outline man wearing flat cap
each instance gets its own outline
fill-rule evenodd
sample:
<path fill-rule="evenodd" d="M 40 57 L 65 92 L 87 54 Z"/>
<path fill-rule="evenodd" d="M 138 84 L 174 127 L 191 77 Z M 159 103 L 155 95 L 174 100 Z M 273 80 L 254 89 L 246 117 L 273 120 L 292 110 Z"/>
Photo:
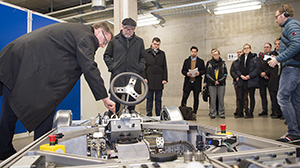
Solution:
<path fill-rule="evenodd" d="M 145 57 L 145 53 L 144 42 L 142 38 L 138 37 L 135 33 L 136 22 L 131 18 L 125 18 L 122 22 L 122 28 L 119 34 L 118 34 L 109 42 L 103 57 L 106 64 L 110 73 L 111 71 L 111 80 L 117 75 L 123 72 L 132 72 L 141 75 L 145 68 L 145 64 L 146 62 Z M 116 102 L 116 112 L 118 112 L 120 108 L 120 104 Z M 129 107 L 129 111 L 134 110 L 134 106 Z M 136 90 L 139 92 L 140 87 Z M 113 96 L 111 100 L 114 100 Z"/>

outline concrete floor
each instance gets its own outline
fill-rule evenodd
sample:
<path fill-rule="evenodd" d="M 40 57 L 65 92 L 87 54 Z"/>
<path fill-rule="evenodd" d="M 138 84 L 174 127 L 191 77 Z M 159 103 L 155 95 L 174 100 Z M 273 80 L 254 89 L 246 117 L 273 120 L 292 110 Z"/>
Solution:
<path fill-rule="evenodd" d="M 257 114 L 259 113 L 258 111 L 254 113 L 254 118 L 252 119 L 247 119 L 241 118 L 237 119 L 233 117 L 233 112 L 227 111 L 226 112 L 226 119 L 222 119 L 217 117 L 215 119 L 211 119 L 208 115 L 208 110 L 199 110 L 197 115 L 197 119 L 194 123 L 198 124 L 202 124 L 212 126 L 219 127 L 220 124 L 227 124 L 227 131 L 234 131 L 243 133 L 257 136 L 272 139 L 276 139 L 280 137 L 285 134 L 287 130 L 287 126 L 284 124 L 284 120 L 277 119 L 273 119 L 270 117 L 258 117 Z M 16 138 L 13 141 L 13 143 L 17 151 L 18 151 L 33 141 L 33 136 L 28 136 L 30 137 Z"/>

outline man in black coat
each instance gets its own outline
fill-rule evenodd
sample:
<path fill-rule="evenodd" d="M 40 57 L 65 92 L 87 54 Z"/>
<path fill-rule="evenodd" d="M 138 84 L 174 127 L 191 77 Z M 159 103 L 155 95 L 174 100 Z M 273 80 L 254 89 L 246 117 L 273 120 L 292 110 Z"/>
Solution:
<path fill-rule="evenodd" d="M 0 85 L 3 85 L 3 101 L 0 122 L 0 160 L 4 160 L 16 152 L 12 144 L 16 120 L 19 119 L 28 131 L 34 131 L 34 140 L 49 131 L 52 127 L 52 122 L 55 110 L 72 89 L 82 74 L 82 72 L 93 93 L 96 100 L 102 100 L 106 108 L 114 111 L 115 103 L 109 99 L 102 79 L 97 64 L 94 60 L 94 56 L 98 47 L 104 47 L 112 39 L 113 35 L 109 27 L 106 23 L 97 23 L 92 26 L 88 26 L 75 23 L 58 23 L 44 27 L 22 36 L 7 45 L 0 53 Z"/>
<path fill-rule="evenodd" d="M 202 84 L 202 75 L 204 75 L 206 70 L 205 67 L 204 61 L 197 56 L 198 51 L 198 47 L 192 46 L 190 50 L 191 52 L 191 56 L 190 56 L 186 59 L 185 60 L 182 69 L 181 73 L 185 76 L 183 90 L 183 95 L 181 103 L 181 106 L 186 106 L 187 102 L 187 100 L 191 91 L 193 91 L 194 98 L 193 113 L 196 114 L 198 109 L 199 103 L 199 93 L 201 92 Z"/>
<path fill-rule="evenodd" d="M 239 93 L 240 110 L 238 115 L 235 115 L 236 118 L 239 118 L 244 117 L 243 110 L 244 106 L 244 102 L 243 101 L 245 92 L 249 93 L 250 101 L 250 111 L 246 114 L 245 118 L 253 118 L 253 114 L 255 106 L 255 91 L 259 86 L 259 71 L 260 65 L 259 60 L 256 53 L 252 53 L 251 50 L 251 45 L 246 43 L 243 47 L 244 54 L 241 55 L 237 68 L 237 75 L 239 76 L 238 85 Z"/>
<path fill-rule="evenodd" d="M 259 87 L 260 94 L 262 106 L 263 111 L 257 115 L 261 116 L 265 116 L 268 115 L 268 106 L 267 93 L 267 89 L 269 81 L 269 77 L 266 73 L 266 71 L 270 68 L 267 63 L 267 60 L 264 59 L 269 56 L 270 56 L 272 45 L 268 42 L 264 44 L 264 52 L 260 52 L 259 54 L 260 66 L 260 70 Z M 275 114 L 273 113 L 270 115 L 272 116 Z"/>
<path fill-rule="evenodd" d="M 151 46 L 150 48 L 146 49 L 146 60 L 145 77 L 144 75 L 145 80 L 148 84 L 149 89 L 147 97 L 147 101 L 146 106 L 147 116 L 152 116 L 153 102 L 153 98 L 155 93 L 155 110 L 156 116 L 160 116 L 161 107 L 162 101 L 161 102 L 162 92 L 166 83 L 167 85 L 168 77 L 167 66 L 166 57 L 164 51 L 160 50 L 159 45 L 160 47 L 161 41 L 158 37 L 154 37 L 152 41 Z"/>
<path fill-rule="evenodd" d="M 239 76 L 237 74 L 237 65 L 239 62 L 240 57 L 243 53 L 243 50 L 241 49 L 240 48 L 237 52 L 238 60 L 237 58 L 234 62 L 233 60 L 230 70 L 230 73 L 233 79 L 233 83 L 236 95 L 236 109 L 234 115 L 235 116 L 239 114 L 239 96 L 238 98 L 239 94 L 238 84 Z M 248 92 L 245 92 L 244 95 L 244 105 L 245 113 L 247 114 L 249 110 L 248 105 Z"/>
<path fill-rule="evenodd" d="M 122 29 L 119 34 L 116 35 L 111 42 L 109 42 L 105 52 L 103 56 L 109 72 L 111 72 L 111 80 L 117 75 L 123 72 L 132 72 L 137 74 L 142 75 L 145 68 L 145 53 L 144 42 L 142 38 L 138 37 L 135 33 L 136 22 L 131 18 L 125 18 L 122 22 Z M 116 111 L 119 112 L 120 104 L 116 102 Z M 121 83 L 117 80 L 117 85 L 121 86 L 126 83 Z M 135 106 L 131 106 L 128 110 L 134 110 Z M 136 91 L 140 92 L 140 87 L 139 85 Z M 132 96 L 128 100 L 133 100 Z M 135 84 L 140 85 L 140 83 Z M 111 98 L 115 101 L 113 97 Z"/>

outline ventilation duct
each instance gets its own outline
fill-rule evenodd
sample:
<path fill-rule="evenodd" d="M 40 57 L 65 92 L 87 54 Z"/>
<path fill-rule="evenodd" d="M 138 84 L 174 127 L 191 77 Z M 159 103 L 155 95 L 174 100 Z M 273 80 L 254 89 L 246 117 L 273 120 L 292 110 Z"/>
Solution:
<path fill-rule="evenodd" d="M 107 0 L 92 0 L 92 9 L 95 10 L 104 10 L 106 8 L 105 1 Z"/>

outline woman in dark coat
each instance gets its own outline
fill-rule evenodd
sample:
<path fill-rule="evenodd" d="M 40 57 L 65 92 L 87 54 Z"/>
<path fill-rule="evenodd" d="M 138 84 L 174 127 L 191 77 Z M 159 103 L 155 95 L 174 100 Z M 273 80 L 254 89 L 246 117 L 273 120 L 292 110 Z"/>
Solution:
<path fill-rule="evenodd" d="M 246 43 L 243 47 L 244 52 L 245 53 L 241 55 L 238 65 L 237 70 L 237 74 L 239 77 L 238 83 L 238 87 L 240 90 L 239 100 L 240 102 L 240 109 L 239 114 L 235 116 L 237 118 L 244 117 L 243 111 L 244 105 L 243 99 L 244 97 L 244 93 L 247 92 L 249 93 L 250 101 L 250 111 L 246 114 L 245 118 L 253 118 L 253 113 L 255 106 L 255 89 L 259 87 L 259 71 L 260 65 L 259 60 L 256 54 L 251 52 L 251 45 Z"/>

